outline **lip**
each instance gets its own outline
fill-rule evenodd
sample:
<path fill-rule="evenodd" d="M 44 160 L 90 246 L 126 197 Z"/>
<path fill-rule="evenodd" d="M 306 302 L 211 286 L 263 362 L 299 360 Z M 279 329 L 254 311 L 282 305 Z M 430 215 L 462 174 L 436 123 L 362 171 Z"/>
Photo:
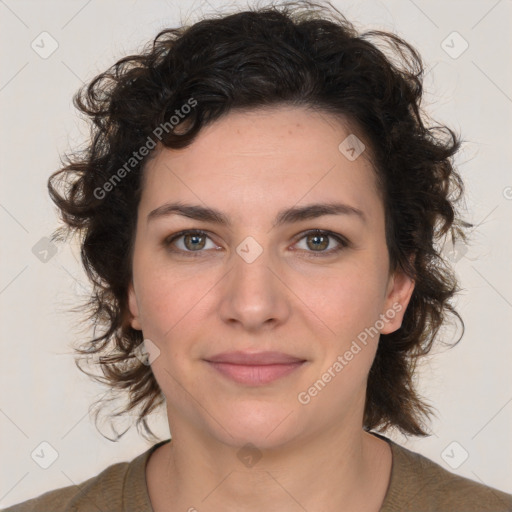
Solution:
<path fill-rule="evenodd" d="M 224 376 L 238 383 L 253 386 L 264 385 L 290 374 L 302 366 L 305 362 L 305 360 L 286 354 L 278 352 L 261 352 L 257 353 L 237 352 L 226 352 L 212 357 L 206 360 L 213 368 Z"/>
<path fill-rule="evenodd" d="M 304 360 L 285 353 L 272 351 L 258 352 L 252 352 L 235 351 L 233 352 L 224 352 L 208 358 L 207 362 L 224 363 L 239 365 L 263 365 L 290 364 L 303 362 Z"/>

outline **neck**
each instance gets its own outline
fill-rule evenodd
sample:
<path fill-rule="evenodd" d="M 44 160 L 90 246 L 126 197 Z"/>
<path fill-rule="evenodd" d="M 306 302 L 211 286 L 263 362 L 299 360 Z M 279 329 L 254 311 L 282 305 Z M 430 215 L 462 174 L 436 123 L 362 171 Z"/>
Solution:
<path fill-rule="evenodd" d="M 173 441 L 160 447 L 150 459 L 147 470 L 149 490 L 154 512 L 172 512 L 176 510 L 220 510 L 224 512 L 239 511 L 243 502 L 243 511 L 254 512 L 264 510 L 299 511 L 339 511 L 378 512 L 385 496 L 391 473 L 391 450 L 388 443 L 362 430 L 346 430 L 334 433 L 323 432 L 324 436 L 287 443 L 284 447 L 262 451 L 248 447 L 241 449 L 204 439 L 199 442 L 189 432 L 173 431 Z"/>

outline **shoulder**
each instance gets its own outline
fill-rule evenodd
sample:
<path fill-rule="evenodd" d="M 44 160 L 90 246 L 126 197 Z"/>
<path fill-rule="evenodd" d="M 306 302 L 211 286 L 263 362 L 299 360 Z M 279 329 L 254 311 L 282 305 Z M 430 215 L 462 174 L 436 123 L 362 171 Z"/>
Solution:
<path fill-rule="evenodd" d="M 123 483 L 129 463 L 124 462 L 111 465 L 99 474 L 77 485 L 72 485 L 47 492 L 37 497 L 7 508 L 2 512 L 71 512 L 78 511 L 83 512 L 103 510 L 114 510 L 115 502 L 122 497 Z"/>
<path fill-rule="evenodd" d="M 424 456 L 390 441 L 393 457 L 393 464 L 391 478 L 388 490 L 381 512 L 402 511 L 413 510 L 417 512 L 429 511 L 436 512 L 512 512 L 512 495 L 464 477 L 451 473 L 438 464 Z"/>
<path fill-rule="evenodd" d="M 129 462 L 122 462 L 111 465 L 95 476 L 77 485 L 72 485 L 47 492 L 34 498 L 2 510 L 1 512 L 90 512 L 122 510 L 124 503 L 128 503 L 140 510 L 151 510 L 145 477 L 145 467 L 152 452 L 167 440 L 155 445 Z"/>

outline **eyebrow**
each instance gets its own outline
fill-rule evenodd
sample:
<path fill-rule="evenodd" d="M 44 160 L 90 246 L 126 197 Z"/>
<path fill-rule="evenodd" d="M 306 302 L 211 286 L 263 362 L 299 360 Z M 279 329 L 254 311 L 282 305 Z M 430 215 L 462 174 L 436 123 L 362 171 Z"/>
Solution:
<path fill-rule="evenodd" d="M 365 214 L 363 211 L 353 206 L 341 203 L 318 203 L 297 207 L 293 207 L 282 210 L 278 213 L 272 227 L 274 228 L 285 224 L 289 224 L 311 219 L 327 215 L 348 215 L 360 220 L 363 224 L 367 222 Z M 151 211 L 147 217 L 147 223 L 156 219 L 173 215 L 178 215 L 200 221 L 208 222 L 228 227 L 231 227 L 231 222 L 222 212 L 213 208 L 196 205 L 185 204 L 177 202 L 164 204 Z"/>

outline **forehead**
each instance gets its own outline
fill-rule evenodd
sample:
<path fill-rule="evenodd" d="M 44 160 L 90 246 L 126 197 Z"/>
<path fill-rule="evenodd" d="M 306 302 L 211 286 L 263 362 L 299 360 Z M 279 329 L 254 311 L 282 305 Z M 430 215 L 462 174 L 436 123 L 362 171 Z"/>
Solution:
<path fill-rule="evenodd" d="M 162 147 L 146 165 L 140 208 L 146 213 L 166 202 L 178 200 L 203 204 L 226 211 L 244 210 L 250 223 L 251 213 L 261 215 L 261 210 L 270 212 L 271 204 L 276 204 L 276 210 L 299 203 L 326 202 L 345 202 L 376 216 L 382 207 L 373 168 L 367 150 L 354 160 L 347 157 L 345 141 L 354 135 L 347 123 L 330 115 L 303 108 L 282 107 L 246 112 L 234 111 L 205 127 L 188 147 L 177 150 Z"/>

